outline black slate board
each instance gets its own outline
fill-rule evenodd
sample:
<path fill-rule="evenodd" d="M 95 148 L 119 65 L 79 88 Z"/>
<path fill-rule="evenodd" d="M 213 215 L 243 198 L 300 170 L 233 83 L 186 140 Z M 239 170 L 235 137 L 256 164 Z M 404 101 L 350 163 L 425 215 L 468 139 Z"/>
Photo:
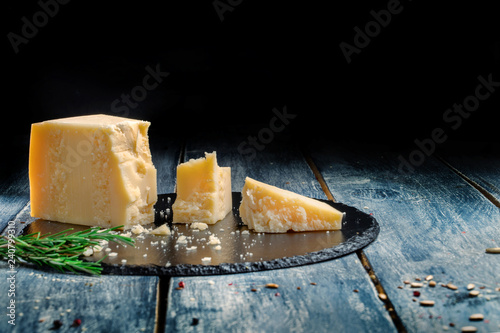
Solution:
<path fill-rule="evenodd" d="M 159 195 L 156 210 L 155 223 L 145 228 L 154 227 L 167 223 L 173 232 L 171 236 L 157 236 L 143 233 L 137 238 L 135 247 L 119 245 L 112 243 L 108 244 L 111 251 L 103 251 L 85 259 L 91 261 L 97 261 L 110 252 L 117 252 L 116 257 L 109 256 L 102 261 L 104 274 L 132 275 L 152 275 L 175 276 L 226 274 L 285 268 L 309 264 L 337 258 L 349 254 L 370 244 L 379 234 L 379 226 L 375 218 L 353 207 L 326 200 L 320 200 L 346 213 L 342 231 L 291 232 L 282 234 L 271 234 L 257 233 L 250 230 L 241 222 L 238 211 L 241 200 L 241 192 L 233 192 L 233 211 L 215 225 L 209 225 L 208 229 L 195 231 L 189 228 L 189 224 L 172 224 L 172 204 L 175 200 L 175 194 L 167 194 Z M 75 231 L 85 229 L 89 227 L 42 220 L 36 220 L 23 229 L 23 235 L 39 231 L 43 234 L 54 233 L 73 227 Z M 210 235 L 216 236 L 220 241 L 220 249 L 208 244 Z M 187 245 L 178 243 L 179 237 L 183 235 L 188 239 Z M 210 257 L 211 261 L 202 261 L 203 257 Z"/>

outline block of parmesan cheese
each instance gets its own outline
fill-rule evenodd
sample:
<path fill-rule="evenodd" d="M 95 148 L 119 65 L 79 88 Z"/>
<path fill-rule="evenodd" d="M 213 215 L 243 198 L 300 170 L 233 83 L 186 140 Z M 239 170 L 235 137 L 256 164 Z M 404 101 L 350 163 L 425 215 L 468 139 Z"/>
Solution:
<path fill-rule="evenodd" d="M 244 224 L 257 232 L 276 233 L 284 233 L 288 231 L 340 230 L 344 214 L 326 203 L 266 184 L 247 177 L 242 192 L 242 200 L 239 209 L 240 216 Z"/>
<path fill-rule="evenodd" d="M 90 115 L 52 120 L 32 124 L 30 143 L 29 168 L 31 215 L 43 219 L 84 225 L 110 227 L 121 225 L 147 224 L 154 221 L 154 205 L 157 201 L 156 170 L 152 162 L 147 132 L 150 122 L 105 115 Z"/>
<path fill-rule="evenodd" d="M 177 180 L 176 189 L 177 197 L 172 207 L 173 211 L 173 223 L 182 223 L 201 222 L 209 224 L 214 224 L 225 217 L 232 209 L 231 180 L 231 171 L 229 167 L 220 167 L 217 165 L 216 152 L 211 153 L 205 153 L 205 157 L 197 159 L 192 159 L 187 162 L 179 164 L 177 168 Z"/>

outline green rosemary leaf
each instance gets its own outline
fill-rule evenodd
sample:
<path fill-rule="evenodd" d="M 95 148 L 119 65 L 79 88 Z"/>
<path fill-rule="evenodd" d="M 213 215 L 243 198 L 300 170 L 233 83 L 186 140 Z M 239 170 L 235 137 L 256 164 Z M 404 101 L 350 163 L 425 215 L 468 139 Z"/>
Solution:
<path fill-rule="evenodd" d="M 99 245 L 99 240 L 126 244 L 134 246 L 134 240 L 128 237 L 115 234 L 111 232 L 124 226 L 118 226 L 112 228 L 103 230 L 98 227 L 94 227 L 81 231 L 75 232 L 67 234 L 74 229 L 70 228 L 54 234 L 47 234 L 41 235 L 40 232 L 20 236 L 12 238 L 11 244 L 15 244 L 15 250 L 13 254 L 8 248 L 8 239 L 4 236 L 0 236 L 0 258 L 7 260 L 13 256 L 18 260 L 34 263 L 41 266 L 49 266 L 61 272 L 84 273 L 94 275 L 100 275 L 102 271 L 101 262 L 106 256 L 96 262 L 89 262 L 79 259 L 88 247 Z"/>

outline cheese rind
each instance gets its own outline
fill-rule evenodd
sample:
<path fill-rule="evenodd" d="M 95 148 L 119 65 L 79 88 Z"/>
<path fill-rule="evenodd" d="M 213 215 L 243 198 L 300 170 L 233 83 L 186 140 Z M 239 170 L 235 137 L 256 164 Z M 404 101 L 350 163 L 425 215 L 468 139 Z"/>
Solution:
<path fill-rule="evenodd" d="M 240 216 L 244 224 L 257 232 L 276 233 L 284 233 L 290 230 L 297 231 L 332 230 L 340 230 L 342 226 L 342 222 L 344 214 L 326 203 L 266 184 L 247 177 L 242 192 L 242 200 L 239 209 Z"/>
<path fill-rule="evenodd" d="M 29 172 L 30 184 L 31 215 L 43 219 L 85 225 L 109 227 L 121 225 L 146 224 L 154 221 L 154 205 L 157 199 L 156 170 L 152 162 L 147 133 L 150 123 L 126 118 L 103 115 L 92 115 L 51 120 L 32 124 L 30 143 Z"/>
<path fill-rule="evenodd" d="M 231 180 L 231 171 L 229 167 L 220 167 L 217 165 L 216 152 L 211 153 L 205 153 L 205 157 L 197 159 L 192 159 L 187 162 L 178 165 L 177 170 L 177 185 L 176 189 L 177 195 L 176 199 L 172 206 L 173 212 L 173 223 L 184 223 L 201 222 L 209 224 L 214 224 L 225 217 L 232 209 Z"/>

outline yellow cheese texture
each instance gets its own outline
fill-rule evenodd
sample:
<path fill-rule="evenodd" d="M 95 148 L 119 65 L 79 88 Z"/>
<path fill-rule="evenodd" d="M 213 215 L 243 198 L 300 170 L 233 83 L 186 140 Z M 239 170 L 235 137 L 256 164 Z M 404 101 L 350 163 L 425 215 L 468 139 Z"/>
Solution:
<path fill-rule="evenodd" d="M 209 224 L 214 224 L 225 217 L 232 209 L 231 180 L 231 169 L 228 167 L 219 167 L 217 164 L 216 152 L 205 153 L 205 157 L 197 159 L 192 159 L 187 162 L 178 165 L 177 170 L 177 183 L 176 187 L 177 197 L 172 207 L 173 211 L 173 223 L 182 223 L 201 222 Z"/>
<path fill-rule="evenodd" d="M 304 231 L 327 230 L 340 230 L 342 226 L 342 222 L 344 214 L 326 203 L 266 184 L 247 177 L 242 192 L 242 200 L 239 209 L 240 216 L 243 222 L 251 229 L 257 232 L 274 233 L 284 233 L 290 230 L 299 232 Z"/>
<path fill-rule="evenodd" d="M 149 122 L 105 115 L 89 115 L 51 120 L 33 124 L 31 128 L 29 167 L 31 215 L 43 219 L 83 225 L 111 227 L 122 225 L 146 224 L 154 222 L 154 205 L 157 201 L 156 170 L 152 162 L 148 136 Z"/>

